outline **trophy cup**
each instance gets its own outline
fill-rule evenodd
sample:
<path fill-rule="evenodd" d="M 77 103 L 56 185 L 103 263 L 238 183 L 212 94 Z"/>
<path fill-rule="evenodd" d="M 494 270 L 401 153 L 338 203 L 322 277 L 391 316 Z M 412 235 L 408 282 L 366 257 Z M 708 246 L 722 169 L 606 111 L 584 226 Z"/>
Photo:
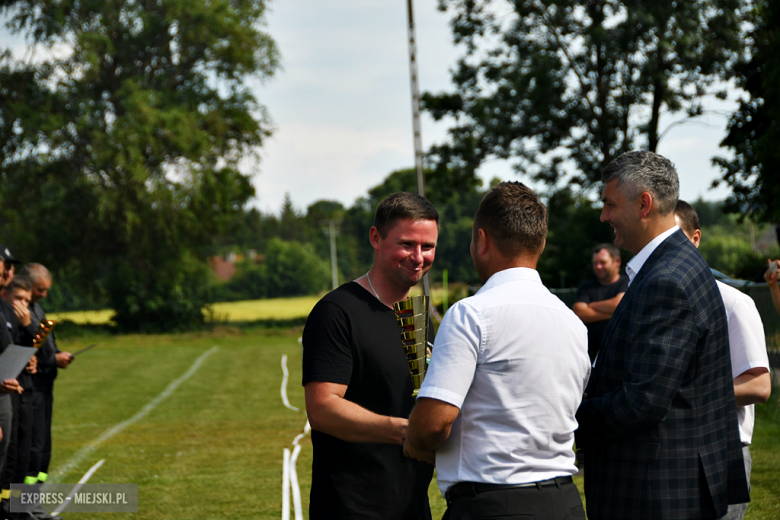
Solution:
<path fill-rule="evenodd" d="M 42 319 L 39 323 L 38 329 L 35 336 L 33 340 L 33 347 L 38 348 L 44 343 L 46 339 L 53 329 L 57 322 L 50 320 Z"/>
<path fill-rule="evenodd" d="M 424 379 L 427 366 L 428 324 L 428 312 L 429 296 L 414 296 L 393 305 L 401 332 L 402 341 L 414 386 L 413 397 L 417 397 L 419 390 Z"/>

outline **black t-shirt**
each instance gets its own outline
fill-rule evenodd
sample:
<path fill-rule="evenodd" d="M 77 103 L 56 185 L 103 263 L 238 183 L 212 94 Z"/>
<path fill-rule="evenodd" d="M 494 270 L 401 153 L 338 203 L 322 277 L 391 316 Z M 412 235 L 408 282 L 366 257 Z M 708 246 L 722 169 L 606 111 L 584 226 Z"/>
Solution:
<path fill-rule="evenodd" d="M 622 275 L 617 282 L 607 285 L 603 285 L 596 279 L 589 280 L 579 285 L 575 302 L 582 302 L 587 303 L 607 300 L 627 291 L 629 280 L 628 276 Z M 599 349 L 602 340 L 608 326 L 609 320 L 603 320 L 586 324 L 588 331 L 588 350 L 591 362 L 593 362 Z"/>
<path fill-rule="evenodd" d="M 380 415 L 408 418 L 414 404 L 412 382 L 394 312 L 355 282 L 350 282 L 331 292 L 318 302 L 308 317 L 303 334 L 303 385 L 315 381 L 349 385 L 344 398 Z M 310 519 L 345 519 L 429 520 L 431 516 L 427 492 L 434 466 L 405 457 L 400 445 L 373 443 L 349 443 L 314 429 L 311 433 L 314 448 L 310 505 Z"/>

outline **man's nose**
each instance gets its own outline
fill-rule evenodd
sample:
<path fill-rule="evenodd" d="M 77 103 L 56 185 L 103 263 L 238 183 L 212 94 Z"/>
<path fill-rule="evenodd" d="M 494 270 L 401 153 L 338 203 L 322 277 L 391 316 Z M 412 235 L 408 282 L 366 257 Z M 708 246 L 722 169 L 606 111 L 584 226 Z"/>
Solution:
<path fill-rule="evenodd" d="M 606 206 L 602 208 L 602 211 L 600 217 L 600 221 L 602 222 L 606 222 L 608 219 L 608 213 L 607 208 Z"/>

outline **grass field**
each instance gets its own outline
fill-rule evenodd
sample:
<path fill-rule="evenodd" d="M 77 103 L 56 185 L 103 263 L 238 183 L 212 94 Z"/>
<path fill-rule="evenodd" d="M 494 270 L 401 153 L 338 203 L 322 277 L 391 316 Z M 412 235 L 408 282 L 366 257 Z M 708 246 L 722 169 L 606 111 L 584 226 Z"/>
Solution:
<path fill-rule="evenodd" d="M 321 296 L 303 296 L 299 297 L 215 303 L 210 305 L 207 314 L 209 320 L 216 322 L 243 322 L 263 320 L 282 320 L 307 316 Z M 47 313 L 48 318 L 57 321 L 67 320 L 79 324 L 107 324 L 113 315 L 113 310 L 98 310 L 96 311 L 79 311 L 55 313 Z"/>
<path fill-rule="evenodd" d="M 303 409 L 303 390 L 300 385 L 300 328 L 281 330 L 222 328 L 210 332 L 174 335 L 96 336 L 60 341 L 60 348 L 74 351 L 97 342 L 99 346 L 82 355 L 66 370 L 61 372 L 56 384 L 53 437 L 54 451 L 50 474 L 60 482 L 75 482 L 100 458 L 106 461 L 90 482 L 135 483 L 139 485 L 139 512 L 132 517 L 142 519 L 281 518 L 282 451 L 304 427 L 306 415 L 284 408 L 280 396 L 282 354 L 287 354 L 290 373 L 288 392 L 291 403 Z M 780 517 L 780 413 L 776 396 L 771 403 L 760 407 L 754 443 L 753 503 L 748 513 L 749 519 L 775 520 Z M 106 431 L 130 419 L 159 396 L 177 379 L 182 383 L 147 414 L 103 442 L 75 466 L 72 460 Z M 304 505 L 307 509 L 310 478 L 311 446 L 308 437 L 302 441 L 303 448 L 297 466 Z M 433 482 L 430 493 L 434 518 L 440 518 L 445 508 Z M 196 360 L 211 350 L 203 362 L 187 379 L 181 380 Z M 117 514 L 93 514 L 91 518 L 115 518 Z M 65 518 L 77 518 L 78 514 L 64 513 Z M 582 490 L 582 478 L 576 480 Z"/>

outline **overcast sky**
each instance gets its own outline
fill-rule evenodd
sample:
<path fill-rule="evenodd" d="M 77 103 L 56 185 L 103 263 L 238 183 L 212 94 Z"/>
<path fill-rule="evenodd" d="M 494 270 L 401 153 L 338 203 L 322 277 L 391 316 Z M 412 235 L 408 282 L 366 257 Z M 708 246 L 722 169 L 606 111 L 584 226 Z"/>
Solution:
<path fill-rule="evenodd" d="M 267 107 L 277 129 L 262 150 L 262 162 L 252 169 L 258 198 L 253 203 L 265 212 L 279 212 L 285 193 L 290 193 L 294 205 L 301 211 L 318 199 L 337 200 L 348 206 L 396 169 L 412 167 L 414 163 L 407 36 L 406 2 L 379 0 L 272 0 L 267 29 L 281 50 L 283 70 L 256 90 L 259 101 Z M 725 153 L 717 147 L 724 134 L 725 117 L 710 116 L 706 121 L 711 126 L 685 125 L 676 127 L 660 143 L 658 152 L 674 161 L 680 174 L 682 199 L 693 200 L 700 196 L 710 200 L 724 199 L 728 192 L 723 188 L 708 190 L 718 172 L 709 164 L 712 156 Z M 450 90 L 449 70 L 460 54 L 451 42 L 447 14 L 436 11 L 436 0 L 418 1 L 414 5 L 417 27 L 420 91 Z M 423 115 L 422 136 L 424 149 L 445 138 L 446 128 Z M 495 176 L 509 180 L 528 180 L 517 177 L 504 162 L 495 161 L 481 168 L 480 175 L 487 180 Z M 0 35 L 0 46 L 20 45 L 3 31 Z M 731 111 L 733 103 L 713 102 L 710 108 Z M 677 119 L 673 117 L 661 121 L 667 124 Z"/>

